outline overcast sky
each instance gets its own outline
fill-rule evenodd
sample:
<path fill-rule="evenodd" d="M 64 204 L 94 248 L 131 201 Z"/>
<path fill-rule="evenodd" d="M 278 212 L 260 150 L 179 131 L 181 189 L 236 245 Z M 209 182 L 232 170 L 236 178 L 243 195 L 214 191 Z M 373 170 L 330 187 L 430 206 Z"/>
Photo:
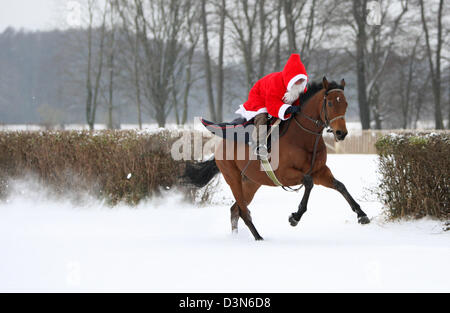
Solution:
<path fill-rule="evenodd" d="M 64 27 L 67 19 L 68 11 L 67 5 L 71 2 L 78 2 L 75 0 L 0 0 L 0 32 L 11 26 L 15 28 L 20 28 L 28 30 L 47 30 L 57 28 Z"/>

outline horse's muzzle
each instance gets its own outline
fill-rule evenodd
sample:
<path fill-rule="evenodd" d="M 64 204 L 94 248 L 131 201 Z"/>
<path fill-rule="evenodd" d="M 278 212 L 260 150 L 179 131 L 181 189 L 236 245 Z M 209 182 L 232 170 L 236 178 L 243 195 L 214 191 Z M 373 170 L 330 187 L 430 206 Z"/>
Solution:
<path fill-rule="evenodd" d="M 336 138 L 337 140 L 342 141 L 344 140 L 348 133 L 347 131 L 336 130 L 335 132 Z"/>

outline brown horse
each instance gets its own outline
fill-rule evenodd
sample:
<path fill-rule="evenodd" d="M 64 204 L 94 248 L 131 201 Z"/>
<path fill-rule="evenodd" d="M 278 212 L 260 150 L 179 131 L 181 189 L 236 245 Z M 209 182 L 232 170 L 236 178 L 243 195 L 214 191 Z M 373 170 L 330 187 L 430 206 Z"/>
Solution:
<path fill-rule="evenodd" d="M 368 224 L 370 220 L 350 194 L 342 183 L 335 179 L 330 170 L 326 165 L 327 151 L 322 135 L 323 130 L 327 127 L 332 131 L 337 141 L 344 140 L 347 134 L 345 115 L 348 104 L 344 95 L 345 80 L 340 83 L 330 82 L 324 77 L 321 84 L 314 83 L 309 86 L 307 92 L 301 96 L 302 110 L 293 117 L 291 123 L 285 123 L 286 132 L 279 140 L 279 164 L 275 173 L 280 182 L 285 186 L 295 186 L 303 184 L 305 188 L 305 192 L 296 212 L 290 216 L 289 221 L 292 226 L 296 226 L 306 211 L 309 195 L 315 183 L 338 191 L 344 196 L 357 216 L 359 224 Z M 204 186 L 220 171 L 229 185 L 236 201 L 231 208 L 231 224 L 233 232 L 237 232 L 238 220 L 240 216 L 250 230 L 256 240 L 262 240 L 252 221 L 248 207 L 257 191 L 261 185 L 276 186 L 273 182 L 260 167 L 260 162 L 256 160 L 249 161 L 249 149 L 246 145 L 246 159 L 239 161 L 236 154 L 238 150 L 237 145 L 244 145 L 244 143 L 235 143 L 231 157 L 227 154 L 225 140 L 215 148 L 215 159 L 186 167 L 185 175 L 192 183 L 198 186 Z M 244 170 L 246 175 L 241 175 Z M 218 156 L 223 156 L 219 160 Z"/>

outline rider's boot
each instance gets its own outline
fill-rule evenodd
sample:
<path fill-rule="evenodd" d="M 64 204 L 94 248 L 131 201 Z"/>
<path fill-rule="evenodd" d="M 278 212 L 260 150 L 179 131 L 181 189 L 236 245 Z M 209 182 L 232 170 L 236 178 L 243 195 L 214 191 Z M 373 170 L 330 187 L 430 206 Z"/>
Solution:
<path fill-rule="evenodd" d="M 259 160 L 268 158 L 268 150 L 266 141 L 268 114 L 266 113 L 261 113 L 257 115 L 256 114 L 254 123 L 255 127 L 252 136 L 253 142 L 251 146 L 252 150 Z"/>

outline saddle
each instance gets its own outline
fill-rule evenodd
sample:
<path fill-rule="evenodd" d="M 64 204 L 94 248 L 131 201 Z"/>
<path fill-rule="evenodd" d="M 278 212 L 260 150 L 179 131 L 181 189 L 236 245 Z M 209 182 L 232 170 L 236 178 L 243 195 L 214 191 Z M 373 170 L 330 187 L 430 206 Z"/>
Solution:
<path fill-rule="evenodd" d="M 255 126 L 254 125 L 254 118 L 248 121 L 244 118 L 238 118 L 230 122 L 215 123 L 202 118 L 201 121 L 204 126 L 213 134 L 222 138 L 236 142 L 248 144 L 252 141 L 251 135 Z M 272 130 L 273 125 L 277 124 L 280 129 L 279 137 L 284 135 L 288 127 L 285 127 L 290 123 L 290 119 L 285 121 L 281 121 L 281 123 L 276 123 L 278 119 L 275 117 L 271 117 L 268 121 L 268 134 L 270 134 Z M 267 140 L 268 148 L 270 150 L 271 141 L 270 135 Z"/>

